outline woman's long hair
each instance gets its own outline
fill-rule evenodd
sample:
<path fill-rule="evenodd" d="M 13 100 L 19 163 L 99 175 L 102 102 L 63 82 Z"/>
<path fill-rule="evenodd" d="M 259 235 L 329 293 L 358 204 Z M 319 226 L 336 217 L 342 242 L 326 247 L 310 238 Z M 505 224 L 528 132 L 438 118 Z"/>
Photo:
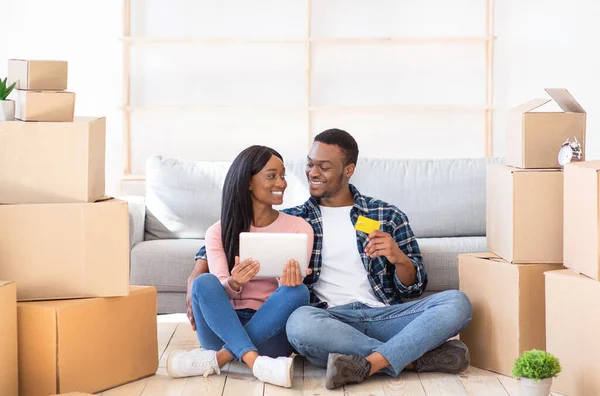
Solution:
<path fill-rule="evenodd" d="M 282 156 L 274 149 L 264 146 L 254 145 L 245 149 L 235 158 L 230 167 L 225 178 L 222 196 L 221 221 L 221 237 L 230 272 L 235 264 L 235 256 L 239 256 L 239 233 L 249 231 L 253 218 L 253 208 L 251 195 L 249 189 L 251 177 L 261 171 L 270 159 L 274 155 L 283 161 Z"/>

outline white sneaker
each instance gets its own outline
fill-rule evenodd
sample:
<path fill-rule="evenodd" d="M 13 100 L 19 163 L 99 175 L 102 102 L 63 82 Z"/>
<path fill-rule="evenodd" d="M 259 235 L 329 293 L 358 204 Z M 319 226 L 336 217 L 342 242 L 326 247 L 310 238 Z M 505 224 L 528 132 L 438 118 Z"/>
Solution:
<path fill-rule="evenodd" d="M 292 386 L 293 370 L 293 357 L 278 357 L 276 359 L 264 356 L 260 356 L 254 361 L 253 373 L 257 379 L 264 382 L 283 387 L 289 388 Z"/>
<path fill-rule="evenodd" d="M 169 355 L 167 361 L 167 371 L 170 376 L 176 378 L 202 375 L 205 377 L 215 373 L 220 375 L 220 370 L 216 356 L 216 351 L 210 350 L 206 350 L 201 348 L 190 351 L 180 350 L 172 351 Z"/>

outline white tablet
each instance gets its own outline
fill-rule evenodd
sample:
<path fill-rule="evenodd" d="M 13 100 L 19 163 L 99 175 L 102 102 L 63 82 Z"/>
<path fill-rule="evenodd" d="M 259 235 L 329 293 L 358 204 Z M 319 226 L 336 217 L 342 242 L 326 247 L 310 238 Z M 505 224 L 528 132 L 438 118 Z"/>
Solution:
<path fill-rule="evenodd" d="M 240 263 L 249 258 L 256 260 L 260 263 L 260 269 L 255 278 L 266 278 L 281 277 L 287 261 L 291 258 L 295 259 L 299 263 L 302 276 L 306 277 L 306 269 L 308 266 L 308 257 L 307 234 L 299 233 L 272 233 L 250 232 L 242 232 L 240 235 Z"/>

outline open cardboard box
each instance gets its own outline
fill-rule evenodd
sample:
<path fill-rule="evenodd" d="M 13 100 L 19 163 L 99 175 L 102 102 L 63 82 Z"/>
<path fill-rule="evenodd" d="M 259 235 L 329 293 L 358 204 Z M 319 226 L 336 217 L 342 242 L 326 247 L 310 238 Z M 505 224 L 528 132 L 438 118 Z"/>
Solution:
<path fill-rule="evenodd" d="M 575 137 L 581 145 L 582 151 L 582 159 L 585 159 L 586 113 L 582 107 L 566 89 L 559 88 L 549 89 L 545 90 L 562 110 L 562 112 L 551 112 L 537 111 L 552 99 L 534 99 L 512 109 L 508 113 L 506 153 L 505 164 L 521 168 L 560 168 L 558 161 L 558 152 L 567 138 Z"/>

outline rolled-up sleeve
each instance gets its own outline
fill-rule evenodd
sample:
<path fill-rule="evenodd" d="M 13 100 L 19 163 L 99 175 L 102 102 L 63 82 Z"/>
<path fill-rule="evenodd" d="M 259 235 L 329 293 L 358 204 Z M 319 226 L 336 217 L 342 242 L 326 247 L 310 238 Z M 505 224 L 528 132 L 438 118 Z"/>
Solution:
<path fill-rule="evenodd" d="M 195 261 L 200 260 L 198 259 L 206 260 L 207 262 L 206 247 L 207 246 L 202 246 L 201 248 L 196 254 L 194 258 Z"/>
<path fill-rule="evenodd" d="M 420 296 L 425 290 L 428 280 L 419 246 L 410 226 L 406 215 L 402 212 L 395 221 L 396 225 L 394 230 L 393 237 L 398 246 L 414 265 L 416 270 L 416 278 L 414 283 L 410 285 L 404 285 L 398 278 L 394 271 L 394 284 L 401 296 L 405 298 L 412 298 Z"/>

